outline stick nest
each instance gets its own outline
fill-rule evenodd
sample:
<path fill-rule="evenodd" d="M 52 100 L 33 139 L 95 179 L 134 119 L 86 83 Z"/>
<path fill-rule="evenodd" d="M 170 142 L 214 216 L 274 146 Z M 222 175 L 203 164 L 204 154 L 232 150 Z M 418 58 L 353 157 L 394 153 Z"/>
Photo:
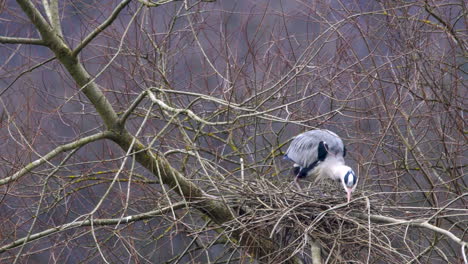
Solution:
<path fill-rule="evenodd" d="M 399 263 L 407 259 L 404 254 L 395 250 L 392 238 L 395 234 L 402 234 L 397 226 L 390 228 L 384 225 L 371 224 L 365 215 L 372 214 L 384 215 L 385 213 L 376 206 L 382 202 L 377 195 L 355 191 L 350 205 L 346 200 L 346 194 L 340 185 L 331 183 L 314 184 L 310 183 L 300 189 L 291 184 L 279 186 L 267 181 L 258 181 L 243 184 L 235 189 L 231 183 L 225 191 L 232 194 L 230 202 L 236 203 L 238 217 L 229 223 L 229 230 L 235 231 L 250 232 L 260 239 L 267 239 L 274 242 L 279 250 L 268 256 L 265 262 L 274 263 L 293 262 L 311 263 L 312 253 L 314 246 L 319 245 L 323 261 L 327 260 L 327 263 L 363 263 L 367 260 L 385 263 Z"/>

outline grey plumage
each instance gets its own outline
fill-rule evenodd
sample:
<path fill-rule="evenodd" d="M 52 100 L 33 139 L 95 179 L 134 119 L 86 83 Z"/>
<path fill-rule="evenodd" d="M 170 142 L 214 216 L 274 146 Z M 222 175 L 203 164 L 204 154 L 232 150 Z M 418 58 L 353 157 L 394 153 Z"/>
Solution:
<path fill-rule="evenodd" d="M 325 142 L 328 146 L 328 154 L 334 155 L 339 159 L 343 160 L 345 150 L 343 142 L 338 136 L 338 135 L 331 131 L 322 129 L 324 130 L 314 130 L 305 132 L 297 136 L 291 143 L 285 155 L 286 158 L 291 160 L 301 167 L 306 168 L 314 162 L 318 160 L 318 148 L 321 141 Z"/>

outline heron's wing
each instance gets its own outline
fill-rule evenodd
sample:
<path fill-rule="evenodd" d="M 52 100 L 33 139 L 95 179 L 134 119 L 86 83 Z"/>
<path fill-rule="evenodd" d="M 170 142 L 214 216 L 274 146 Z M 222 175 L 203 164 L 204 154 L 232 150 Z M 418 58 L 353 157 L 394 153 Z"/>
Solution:
<path fill-rule="evenodd" d="M 330 154 L 343 156 L 344 150 L 344 146 L 342 140 L 334 133 L 330 131 L 326 130 L 313 130 L 301 134 L 296 137 L 291 143 L 287 151 L 285 157 L 293 161 L 302 167 L 307 167 L 318 160 L 320 155 L 321 160 L 325 159 L 326 155 Z M 327 151 L 324 156 L 323 149 L 319 148 L 321 142 L 325 142 L 327 146 Z"/>
<path fill-rule="evenodd" d="M 317 138 L 304 133 L 297 136 L 291 143 L 286 153 L 287 158 L 293 161 L 302 167 L 306 167 L 310 164 L 317 160 L 317 151 L 320 140 Z"/>
<path fill-rule="evenodd" d="M 320 138 L 320 141 L 322 141 L 326 142 L 328 149 L 328 153 L 334 155 L 344 157 L 345 155 L 345 150 L 343 142 L 339 136 L 333 132 L 328 130 L 314 130 L 308 132 L 316 132 L 312 134 L 315 135 L 313 136 Z"/>

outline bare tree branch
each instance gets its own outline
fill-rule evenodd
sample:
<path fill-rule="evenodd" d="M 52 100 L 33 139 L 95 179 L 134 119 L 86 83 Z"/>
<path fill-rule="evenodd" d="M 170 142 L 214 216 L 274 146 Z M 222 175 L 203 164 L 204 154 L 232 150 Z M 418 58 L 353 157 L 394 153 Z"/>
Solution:
<path fill-rule="evenodd" d="M 465 41 L 464 39 L 460 39 L 458 35 L 456 33 L 451 25 L 434 12 L 434 8 L 433 7 L 429 5 L 428 0 L 425 0 L 424 7 L 425 10 L 433 17 L 439 22 L 442 24 L 444 29 L 449 36 L 451 36 L 452 40 L 461 48 L 463 52 L 466 52 L 466 46 Z"/>
<path fill-rule="evenodd" d="M 62 32 L 60 18 L 59 13 L 58 0 L 42 0 L 43 5 L 50 23 L 54 31 L 58 36 L 63 37 L 63 33 Z"/>
<path fill-rule="evenodd" d="M 30 163 L 20 170 L 11 176 L 0 179 L 0 186 L 10 183 L 14 181 L 41 165 L 49 161 L 58 155 L 64 152 L 78 148 L 83 146 L 94 141 L 110 137 L 112 133 L 108 131 L 107 131 L 79 139 L 73 142 L 69 143 L 59 146 L 53 150 L 46 154 L 40 158 Z"/>
<path fill-rule="evenodd" d="M 40 67 L 54 60 L 55 58 L 56 57 L 52 57 L 40 63 L 39 63 L 32 67 L 22 72 L 16 76 L 12 82 L 1 91 L 0 92 L 0 96 L 1 96 L 18 80 L 24 75 L 31 72 Z"/>
<path fill-rule="evenodd" d="M 184 113 L 192 119 L 203 124 L 208 125 L 225 125 L 229 123 L 230 122 L 210 122 L 203 119 L 199 117 L 190 110 L 188 109 L 180 109 L 174 108 L 169 106 L 161 100 L 157 99 L 155 95 L 150 91 L 148 89 L 148 95 L 151 100 L 151 101 L 160 106 L 163 110 L 172 112 L 176 114 L 176 115 Z"/>
<path fill-rule="evenodd" d="M 160 216 L 165 214 L 170 211 L 180 209 L 186 207 L 186 202 L 180 202 L 171 206 L 135 215 L 132 215 L 120 218 L 104 219 L 96 219 L 88 220 L 76 221 L 61 225 L 36 233 L 32 234 L 27 237 L 16 240 L 13 242 L 4 246 L 0 247 L 0 253 L 2 253 L 9 249 L 17 247 L 23 244 L 27 240 L 32 241 L 57 233 L 67 230 L 79 227 L 95 225 L 93 226 L 101 226 L 114 225 L 119 223 L 122 224 L 126 224 L 133 223 L 139 221 L 153 218 L 156 216 Z"/>
<path fill-rule="evenodd" d="M 24 44 L 39 45 L 44 46 L 47 44 L 41 39 L 26 38 L 16 37 L 10 37 L 0 36 L 0 43 L 9 44 Z"/>
<path fill-rule="evenodd" d="M 405 225 L 419 227 L 424 228 L 443 235 L 449 238 L 460 245 L 462 249 L 467 246 L 468 246 L 468 242 L 461 239 L 451 232 L 447 230 L 433 225 L 429 223 L 425 220 L 418 219 L 414 220 L 404 220 L 390 217 L 381 215 L 374 215 L 358 214 L 356 215 L 362 219 L 366 219 L 370 218 L 373 222 L 380 223 L 384 223 L 400 225 Z"/>
<path fill-rule="evenodd" d="M 138 96 L 125 112 L 119 117 L 118 123 L 122 125 L 126 122 L 127 119 L 132 113 L 141 101 L 146 97 L 147 93 L 146 91 L 141 93 Z"/>
<path fill-rule="evenodd" d="M 92 32 L 82 40 L 80 44 L 73 50 L 71 55 L 72 57 L 76 57 L 81 51 L 84 48 L 96 37 L 109 26 L 111 25 L 123 9 L 129 4 L 131 0 L 123 0 L 113 11 L 109 17 Z"/>

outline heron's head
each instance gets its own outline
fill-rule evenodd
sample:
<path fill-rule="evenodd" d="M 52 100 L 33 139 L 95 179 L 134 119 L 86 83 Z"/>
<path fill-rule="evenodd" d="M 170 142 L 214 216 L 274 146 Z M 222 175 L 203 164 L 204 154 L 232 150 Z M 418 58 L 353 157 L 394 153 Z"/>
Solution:
<path fill-rule="evenodd" d="M 354 172 L 349 166 L 343 165 L 338 167 L 335 171 L 336 175 L 335 176 L 340 179 L 341 183 L 347 194 L 347 199 L 349 203 L 350 201 L 352 192 L 354 191 L 357 185 L 358 179 L 357 175 Z"/>

